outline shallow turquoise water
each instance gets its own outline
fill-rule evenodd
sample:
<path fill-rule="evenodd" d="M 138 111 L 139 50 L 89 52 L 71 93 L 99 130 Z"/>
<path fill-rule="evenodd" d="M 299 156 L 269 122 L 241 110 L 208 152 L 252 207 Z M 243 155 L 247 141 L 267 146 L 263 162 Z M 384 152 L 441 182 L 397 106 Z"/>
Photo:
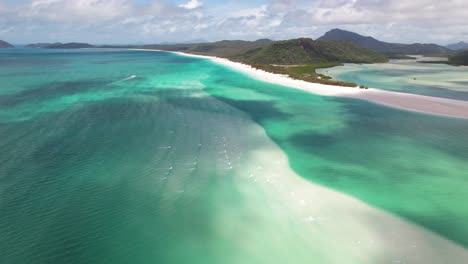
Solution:
<path fill-rule="evenodd" d="M 468 191 L 466 187 L 468 183 L 468 143 L 466 139 L 468 132 L 468 122 L 464 120 L 437 117 L 393 109 L 353 99 L 335 98 L 324 98 L 294 90 L 248 83 L 241 86 L 250 92 L 255 91 L 259 96 L 245 96 L 237 89 L 207 88 L 207 91 L 227 102 L 248 113 L 265 128 L 270 137 L 274 140 L 288 153 L 291 165 L 299 174 L 314 182 L 348 193 L 378 207 L 396 213 L 460 243 L 468 247 L 468 230 L 465 222 L 468 217 L 468 210 L 464 203 L 468 198 Z"/>
<path fill-rule="evenodd" d="M 287 216 L 278 216 L 268 205 L 268 197 L 262 190 L 239 179 L 237 172 L 249 165 L 248 153 L 260 148 L 249 140 L 255 135 L 248 129 L 255 120 L 288 155 L 292 168 L 306 179 L 354 196 L 365 202 L 401 216 L 466 247 L 468 211 L 466 207 L 468 176 L 468 122 L 395 110 L 355 100 L 322 97 L 258 81 L 207 61 L 158 52 L 124 51 L 46 51 L 25 49 L 0 53 L 0 149 L 0 263 L 243 263 L 247 258 L 254 263 L 302 263 L 307 260 L 324 261 L 307 238 L 302 237 L 300 227 L 290 223 Z"/>
<path fill-rule="evenodd" d="M 353 82 L 358 84 L 376 88 L 394 91 L 426 95 L 447 98 L 462 100 L 468 100 L 468 67 L 458 67 L 441 64 L 431 64 L 421 63 L 411 60 L 393 60 L 389 63 L 375 64 L 346 64 L 342 66 L 326 69 L 319 70 L 320 72 L 339 80 Z"/>

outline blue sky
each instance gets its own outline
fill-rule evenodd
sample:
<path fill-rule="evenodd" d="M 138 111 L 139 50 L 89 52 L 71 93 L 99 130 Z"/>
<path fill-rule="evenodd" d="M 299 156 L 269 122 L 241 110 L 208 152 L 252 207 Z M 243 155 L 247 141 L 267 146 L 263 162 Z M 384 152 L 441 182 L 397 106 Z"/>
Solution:
<path fill-rule="evenodd" d="M 444 44 L 463 40 L 468 42 L 468 0 L 462 0 L 392 0 L 240 0 L 236 1 L 230 0 L 0 0 L 0 39 L 14 43 L 83 41 L 96 44 L 135 43 L 152 43 L 195 40 L 200 39 L 211 41 L 226 39 L 241 39 L 252 40 L 261 38 L 284 39 L 299 37 L 317 38 L 332 28 L 342 28 L 388 41 L 405 43 L 420 42 L 431 42 Z"/>

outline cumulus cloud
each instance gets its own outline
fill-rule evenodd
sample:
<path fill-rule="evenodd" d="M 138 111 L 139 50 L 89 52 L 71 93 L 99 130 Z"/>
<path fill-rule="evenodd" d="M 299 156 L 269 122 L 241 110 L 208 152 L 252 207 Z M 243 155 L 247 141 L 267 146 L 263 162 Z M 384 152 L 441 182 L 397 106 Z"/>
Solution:
<path fill-rule="evenodd" d="M 114 19 L 132 12 L 132 4 L 126 0 L 76 0 L 72 1 L 60 0 L 33 0 L 29 5 L 22 8 L 17 11 L 19 16 L 28 19 L 36 19 L 53 20 L 61 22 L 65 21 L 75 21 L 90 20 L 98 22 Z"/>
<path fill-rule="evenodd" d="M 180 7 L 187 9 L 194 9 L 198 8 L 202 6 L 202 2 L 201 2 L 197 0 L 190 0 L 190 1 L 184 4 L 181 4 Z"/>
<path fill-rule="evenodd" d="M 352 1 L 338 0 L 324 0 L 317 3 L 305 4 L 301 8 L 289 11 L 285 16 L 283 22 L 285 26 L 294 25 L 303 27 L 318 26 L 322 28 L 343 27 L 352 30 L 359 30 L 363 33 L 373 34 L 382 37 L 391 37 L 387 40 L 408 42 L 417 41 L 445 41 L 468 38 L 465 30 L 460 30 L 460 25 L 466 25 L 468 21 L 465 10 L 468 10 L 468 1 L 464 0 L 439 1 L 429 0 L 396 1 L 380 0 L 356 0 Z"/>
<path fill-rule="evenodd" d="M 261 5 L 251 4 L 255 2 L 227 0 L 223 5 L 204 4 L 199 0 L 191 0 L 181 4 L 176 4 L 168 0 L 153 0 L 146 2 L 130 0 L 25 0 L 16 2 L 0 2 L 0 37 L 17 42 L 50 41 L 86 41 L 96 43 L 154 43 L 166 41 L 182 41 L 201 38 L 209 40 L 230 39 L 254 39 L 267 37 L 277 39 L 283 39 L 297 37 L 310 37 L 315 38 L 332 28 L 338 27 L 390 41 L 401 42 L 440 42 L 444 43 L 461 40 L 468 41 L 467 15 L 468 0 L 449 0 L 445 1 L 431 0 L 316 0 L 271 0 Z"/>

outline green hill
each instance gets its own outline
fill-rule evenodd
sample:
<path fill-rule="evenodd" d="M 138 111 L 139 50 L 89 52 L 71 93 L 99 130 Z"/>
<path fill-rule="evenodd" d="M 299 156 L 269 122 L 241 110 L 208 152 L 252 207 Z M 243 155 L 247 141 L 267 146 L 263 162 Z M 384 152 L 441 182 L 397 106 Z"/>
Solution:
<path fill-rule="evenodd" d="M 381 41 L 369 36 L 363 36 L 356 33 L 344 30 L 338 29 L 334 29 L 324 33 L 326 34 L 317 40 L 342 40 L 351 41 L 364 47 L 379 53 L 398 54 L 421 54 L 425 55 L 430 54 L 447 54 L 451 52 L 448 48 L 439 45 L 433 44 L 424 44 L 418 43 L 410 44 L 390 43 Z"/>
<path fill-rule="evenodd" d="M 279 64 L 283 65 L 306 64 L 311 64 L 331 62 L 366 63 L 383 62 L 388 61 L 385 56 L 372 51 L 357 45 L 351 42 L 343 41 L 313 41 L 312 39 L 303 38 L 276 42 L 266 46 L 251 50 L 243 54 L 234 57 L 234 59 L 251 64 Z"/>
<path fill-rule="evenodd" d="M 456 54 L 449 58 L 449 64 L 457 65 L 461 65 L 468 66 L 468 50 L 466 50 Z"/>
<path fill-rule="evenodd" d="M 256 48 L 236 56 L 230 57 L 230 59 L 251 65 L 256 68 L 275 73 L 288 75 L 293 78 L 317 83 L 355 87 L 357 85 L 353 83 L 342 82 L 334 80 L 327 76 L 316 73 L 316 69 L 338 66 L 342 63 L 371 63 L 384 62 L 389 61 L 387 57 L 348 41 L 315 41 L 305 38 L 280 41 L 271 43 L 262 47 Z"/>

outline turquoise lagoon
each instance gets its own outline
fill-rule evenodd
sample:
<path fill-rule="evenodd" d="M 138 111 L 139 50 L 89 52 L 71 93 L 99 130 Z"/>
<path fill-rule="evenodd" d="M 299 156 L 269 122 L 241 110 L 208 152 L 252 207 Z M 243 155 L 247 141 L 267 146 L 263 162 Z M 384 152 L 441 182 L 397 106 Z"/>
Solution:
<path fill-rule="evenodd" d="M 468 100 L 468 67 L 460 67 L 443 64 L 433 63 L 423 63 L 417 62 L 428 58 L 423 58 L 416 60 L 392 60 L 388 63 L 372 64 L 346 64 L 342 66 L 319 70 L 318 72 L 331 76 L 335 79 L 352 82 L 370 87 L 400 92 L 417 94 L 462 100 Z"/>
<path fill-rule="evenodd" d="M 468 206 L 468 121 L 407 112 L 352 99 L 320 96 L 256 80 L 207 60 L 160 52 L 108 50 L 51 51 L 47 50 L 17 49 L 0 52 L 0 262 L 8 263 L 302 263 L 314 261 L 322 263 L 386 263 L 410 261 L 414 263 L 461 263 L 468 254 Z M 306 202 L 328 217 L 302 215 Z M 463 89 L 445 89 L 464 93 Z M 314 200 L 306 199 L 320 193 Z M 409 236 L 408 230 L 419 236 Z"/>

